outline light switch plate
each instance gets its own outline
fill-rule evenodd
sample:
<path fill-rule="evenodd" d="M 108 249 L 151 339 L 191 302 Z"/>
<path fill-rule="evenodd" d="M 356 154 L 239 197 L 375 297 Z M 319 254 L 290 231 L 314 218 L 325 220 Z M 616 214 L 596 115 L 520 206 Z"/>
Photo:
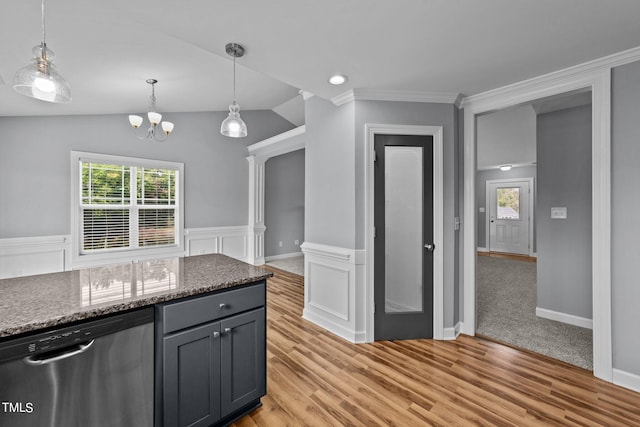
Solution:
<path fill-rule="evenodd" d="M 565 207 L 552 207 L 551 210 L 551 218 L 554 219 L 566 219 L 567 217 L 567 208 Z"/>

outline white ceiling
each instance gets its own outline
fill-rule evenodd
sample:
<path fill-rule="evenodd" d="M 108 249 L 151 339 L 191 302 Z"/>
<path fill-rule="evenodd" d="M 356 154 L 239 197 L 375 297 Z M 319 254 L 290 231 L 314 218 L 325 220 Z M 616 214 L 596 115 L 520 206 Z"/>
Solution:
<path fill-rule="evenodd" d="M 237 61 L 237 99 L 242 109 L 273 109 L 296 97 L 300 89 L 328 99 L 354 88 L 449 93 L 475 94 L 639 46 L 640 42 L 640 2 L 636 0 L 239 0 L 46 0 L 47 44 L 56 53 L 58 70 L 71 84 L 73 101 L 67 105 L 50 104 L 19 96 L 10 88 L 14 73 L 31 59 L 31 48 L 41 41 L 40 0 L 4 0 L 0 5 L 0 73 L 6 84 L 0 87 L 0 115 L 91 114 L 145 112 L 150 92 L 145 78 L 159 79 L 156 91 L 159 112 L 226 110 L 232 96 L 232 59 L 223 51 L 227 41 L 243 43 L 248 53 Z M 349 75 L 348 83 L 340 87 L 329 86 L 327 79 L 335 71 Z"/>

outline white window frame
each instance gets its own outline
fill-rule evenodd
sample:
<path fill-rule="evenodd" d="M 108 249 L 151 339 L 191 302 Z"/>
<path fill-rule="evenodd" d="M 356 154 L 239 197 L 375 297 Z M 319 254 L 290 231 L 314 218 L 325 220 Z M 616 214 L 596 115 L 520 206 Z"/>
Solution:
<path fill-rule="evenodd" d="M 71 151 L 70 155 L 71 173 L 71 241 L 72 245 L 71 258 L 71 269 L 91 266 L 158 258 L 163 258 L 179 256 L 184 256 L 184 167 L 183 163 L 112 155 L 77 151 Z M 88 162 L 125 165 L 139 167 L 177 170 L 175 193 L 176 200 L 175 213 L 176 241 L 174 245 L 165 245 L 157 247 L 131 248 L 120 250 L 101 251 L 93 253 L 83 252 L 81 244 L 82 222 L 82 215 L 80 201 L 80 195 L 82 183 L 82 172 L 80 166 L 80 161 Z"/>

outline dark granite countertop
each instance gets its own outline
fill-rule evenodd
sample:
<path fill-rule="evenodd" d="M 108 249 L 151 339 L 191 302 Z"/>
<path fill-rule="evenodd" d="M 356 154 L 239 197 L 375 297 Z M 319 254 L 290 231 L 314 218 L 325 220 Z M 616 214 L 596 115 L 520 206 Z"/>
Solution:
<path fill-rule="evenodd" d="M 82 269 L 66 272 L 46 274 L 0 280 L 0 338 L 16 335 L 118 312 L 152 305 L 176 299 L 248 284 L 272 276 L 268 271 L 220 254 L 152 260 Z"/>

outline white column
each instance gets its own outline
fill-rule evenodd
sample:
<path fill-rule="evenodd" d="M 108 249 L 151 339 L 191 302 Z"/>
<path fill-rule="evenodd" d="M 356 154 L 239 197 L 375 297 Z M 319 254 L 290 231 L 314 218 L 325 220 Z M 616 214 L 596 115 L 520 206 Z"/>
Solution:
<path fill-rule="evenodd" d="M 249 164 L 249 204 L 248 227 L 248 248 L 247 261 L 254 265 L 262 265 L 265 263 L 264 254 L 264 233 L 266 229 L 264 222 L 264 204 L 265 182 L 265 163 L 267 158 L 253 155 L 247 157 Z"/>

